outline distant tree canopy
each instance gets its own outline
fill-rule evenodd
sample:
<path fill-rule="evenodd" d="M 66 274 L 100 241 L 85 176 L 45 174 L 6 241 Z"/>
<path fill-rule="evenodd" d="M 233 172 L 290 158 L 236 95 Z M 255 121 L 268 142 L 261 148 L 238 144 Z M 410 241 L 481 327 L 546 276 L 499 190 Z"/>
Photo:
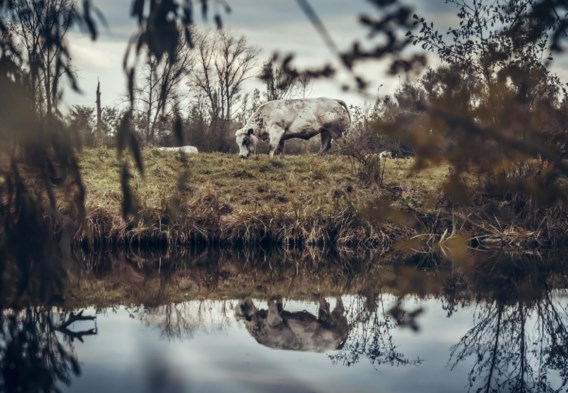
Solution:
<path fill-rule="evenodd" d="M 29 0 L 13 0 L 15 20 L 11 27 L 26 59 L 26 67 L 29 79 L 30 88 L 33 92 L 32 99 L 38 112 L 50 114 L 57 109 L 57 101 L 60 95 L 59 82 L 62 76 L 71 71 L 71 59 L 55 41 L 64 39 L 73 22 L 75 11 L 75 3 L 71 0 L 45 0 L 41 2 L 36 2 Z M 53 44 L 45 39 L 46 36 L 53 40 Z"/>
<path fill-rule="evenodd" d="M 179 90 L 180 86 L 184 80 L 193 70 L 195 66 L 195 57 L 193 52 L 180 40 L 173 55 L 166 54 L 160 61 L 148 52 L 145 53 L 146 59 L 140 66 L 141 76 L 135 86 L 135 106 L 144 116 L 144 126 L 140 128 L 144 141 L 153 142 L 163 133 L 164 118 L 173 117 L 180 109 L 182 97 Z"/>
<path fill-rule="evenodd" d="M 218 118 L 228 122 L 232 117 L 234 110 L 233 106 L 236 96 L 241 93 L 243 81 L 252 76 L 251 71 L 257 64 L 260 50 L 249 43 L 244 36 L 233 36 L 225 32 L 203 34 L 198 38 L 197 47 L 199 55 L 199 61 L 193 79 L 194 86 L 204 92 L 210 101 L 210 106 L 212 110 L 212 118 Z"/>
<path fill-rule="evenodd" d="M 559 78 L 550 71 L 551 51 L 559 49 L 560 43 L 552 32 L 563 28 L 566 18 L 566 7 L 554 18 L 539 19 L 542 2 L 534 0 L 510 1 L 506 0 L 496 1 L 477 0 L 471 1 L 451 0 L 448 4 L 456 6 L 459 25 L 448 29 L 447 34 L 443 35 L 435 30 L 434 24 L 416 16 L 415 20 L 420 29 L 415 33 L 410 33 L 409 38 L 426 50 L 436 53 L 446 65 L 436 70 L 429 70 L 421 80 L 427 100 L 423 103 L 426 111 L 420 122 L 421 126 L 432 131 L 427 137 L 422 136 L 416 148 L 418 166 L 448 160 L 454 169 L 448 183 L 448 193 L 458 195 L 463 183 L 459 175 L 467 170 L 486 176 L 486 180 L 500 189 L 507 189 L 525 196 L 538 204 L 547 204 L 556 199 L 565 200 L 567 195 L 558 189 L 558 179 L 568 176 L 568 168 L 564 161 L 568 139 L 566 124 L 566 91 Z M 530 160 L 545 160 L 547 164 L 519 179 L 510 173 Z M 406 135 L 416 138 L 416 123 Z"/>

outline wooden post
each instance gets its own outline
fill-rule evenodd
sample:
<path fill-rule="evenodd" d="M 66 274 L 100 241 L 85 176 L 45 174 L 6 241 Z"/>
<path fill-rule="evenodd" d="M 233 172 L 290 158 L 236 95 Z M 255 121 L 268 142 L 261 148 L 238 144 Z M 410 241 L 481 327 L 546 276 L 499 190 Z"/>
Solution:
<path fill-rule="evenodd" d="M 97 113 L 96 136 L 96 144 L 102 144 L 103 135 L 102 119 L 101 96 L 100 85 L 100 81 L 98 81 L 96 93 L 96 107 Z"/>

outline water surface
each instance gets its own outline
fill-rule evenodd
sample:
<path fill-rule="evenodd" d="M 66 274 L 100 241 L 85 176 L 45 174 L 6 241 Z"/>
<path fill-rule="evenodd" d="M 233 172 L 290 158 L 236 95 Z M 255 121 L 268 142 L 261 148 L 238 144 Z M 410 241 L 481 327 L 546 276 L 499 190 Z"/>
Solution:
<path fill-rule="evenodd" d="M 304 269 L 288 265 L 272 266 L 267 270 L 235 260 L 218 260 L 212 265 L 181 264 L 171 271 L 140 268 L 124 258 L 110 268 L 80 276 L 81 292 L 108 285 L 106 295 L 121 290 L 140 291 L 142 298 L 123 295 L 103 306 L 40 305 L 17 309 L 6 308 L 2 316 L 3 338 L 0 352 L 4 391 L 135 392 L 347 392 L 566 391 L 568 351 L 567 293 L 563 273 L 528 265 L 519 271 L 519 264 L 511 260 L 491 262 L 491 277 L 483 275 L 486 269 L 462 272 L 455 266 L 399 267 L 374 265 L 370 270 L 342 264 L 340 270 L 319 266 Z M 165 294 L 181 292 L 190 298 L 171 301 Z"/>

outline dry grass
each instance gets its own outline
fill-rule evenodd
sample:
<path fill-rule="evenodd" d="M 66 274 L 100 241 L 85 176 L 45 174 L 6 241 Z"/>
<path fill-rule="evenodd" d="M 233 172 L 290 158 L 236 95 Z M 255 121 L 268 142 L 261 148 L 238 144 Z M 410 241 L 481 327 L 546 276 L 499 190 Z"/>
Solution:
<path fill-rule="evenodd" d="M 381 186 L 360 178 L 361 164 L 353 158 L 333 154 L 322 156 L 310 154 L 269 160 L 267 156 L 259 156 L 243 161 L 234 155 L 215 153 L 186 156 L 181 154 L 148 149 L 143 151 L 145 176 L 135 173 L 130 183 L 138 201 L 138 213 L 127 222 L 121 216 L 121 197 L 118 163 L 114 149 L 84 149 L 81 159 L 81 167 L 87 192 L 86 202 L 88 231 L 78 234 L 85 244 L 134 247 L 167 246 L 182 244 L 225 244 L 240 245 L 277 244 L 286 248 L 299 248 L 307 246 L 346 248 L 364 247 L 387 251 L 402 247 L 410 251 L 425 252 L 440 250 L 445 254 L 464 255 L 470 245 L 530 248 L 553 244 L 558 237 L 558 245 L 565 237 L 564 224 L 540 217 L 532 227 L 519 220 L 503 221 L 502 202 L 486 199 L 479 190 L 472 194 L 477 180 L 472 177 L 464 180 L 470 190 L 457 190 L 473 196 L 469 204 L 460 206 L 448 203 L 447 194 L 456 191 L 446 189 L 444 183 L 448 177 L 448 168 L 444 166 L 418 171 L 412 170 L 413 159 L 388 159 L 382 168 L 383 174 Z M 542 209 L 542 217 L 563 217 L 557 211 L 553 216 Z"/>
<path fill-rule="evenodd" d="M 343 197 L 356 202 L 376 194 L 377 190 L 372 188 L 362 189 L 357 174 L 356 163 L 348 158 L 337 155 L 319 156 L 315 155 L 289 156 L 271 161 L 265 156 L 240 161 L 236 155 L 217 153 L 204 153 L 188 156 L 186 161 L 177 153 L 162 152 L 152 149 L 143 151 L 145 167 L 144 178 L 135 173 L 132 185 L 146 209 L 160 209 L 164 200 L 180 191 L 183 197 L 190 198 L 207 188 L 218 197 L 220 202 L 231 207 L 235 213 L 256 212 L 283 208 L 294 211 L 300 207 L 317 206 L 325 210 L 335 210 L 335 203 Z M 88 193 L 87 206 L 90 210 L 100 208 L 116 214 L 120 214 L 120 200 L 119 169 L 114 149 L 86 149 L 82 155 L 81 165 Z M 438 189 L 446 174 L 443 168 L 416 173 L 409 171 L 413 160 L 396 159 L 386 162 L 385 184 L 396 184 L 402 188 L 402 197 L 413 201 L 425 199 Z"/>
<path fill-rule="evenodd" d="M 423 205 L 425 200 L 435 193 L 444 177 L 444 169 L 439 169 L 417 173 L 410 171 L 412 160 L 389 160 L 386 165 L 385 184 L 396 184 L 398 198 L 392 198 L 391 192 L 374 186 L 364 187 L 358 176 L 357 163 L 344 156 L 334 155 L 319 156 L 315 155 L 290 156 L 270 161 L 265 155 L 242 161 L 234 155 L 216 153 L 187 156 L 150 149 L 143 151 L 145 167 L 144 177 L 136 173 L 130 183 L 140 202 L 139 214 L 130 222 L 125 222 L 120 215 L 121 192 L 119 182 L 119 169 L 115 151 L 104 149 L 87 149 L 82 154 L 81 165 L 87 192 L 86 206 L 89 227 L 93 236 L 101 241 L 112 239 L 135 244 L 150 239 L 163 239 L 167 242 L 242 242 L 249 243 L 276 242 L 288 247 L 303 245 L 327 245 L 352 246 L 363 244 L 384 247 L 397 235 L 406 232 L 386 221 L 370 223 L 359 214 L 369 199 L 381 196 L 389 199 L 394 208 Z"/>

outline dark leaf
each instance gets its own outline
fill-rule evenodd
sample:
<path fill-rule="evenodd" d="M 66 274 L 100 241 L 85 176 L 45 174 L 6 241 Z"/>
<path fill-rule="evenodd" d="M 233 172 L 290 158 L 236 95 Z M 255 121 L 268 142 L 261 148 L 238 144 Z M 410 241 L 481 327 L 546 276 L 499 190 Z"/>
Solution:
<path fill-rule="evenodd" d="M 186 27 L 193 24 L 193 8 L 192 1 L 186 0 L 183 9 L 182 24 Z"/>
<path fill-rule="evenodd" d="M 129 183 L 131 176 L 129 172 L 128 165 L 125 161 L 121 167 L 120 181 L 121 185 L 122 197 L 121 209 L 123 218 L 127 219 L 130 215 L 135 213 L 134 204 L 134 200 L 132 192 Z"/>
<path fill-rule="evenodd" d="M 83 0 L 84 21 L 91 35 L 91 40 L 96 40 L 98 35 L 96 24 L 93 19 L 91 13 L 91 4 L 89 0 Z"/>
<path fill-rule="evenodd" d="M 184 141 L 183 125 L 183 121 L 180 115 L 176 113 L 175 120 L 173 126 L 173 132 L 175 136 L 177 143 L 179 146 L 183 146 L 185 144 Z"/>
<path fill-rule="evenodd" d="M 144 167 L 142 158 L 140 145 L 136 136 L 130 129 L 129 131 L 128 137 L 129 145 L 129 146 L 135 160 L 136 166 L 138 170 L 141 174 L 144 174 Z"/>
<path fill-rule="evenodd" d="M 201 7 L 202 15 L 203 19 L 207 19 L 208 9 L 208 0 L 201 0 Z"/>
<path fill-rule="evenodd" d="M 139 25 L 141 25 L 143 21 L 144 17 L 144 10 L 145 0 L 133 0 L 132 5 L 131 12 L 131 16 L 137 17 Z"/>
<path fill-rule="evenodd" d="M 195 45 L 192 34 L 191 30 L 189 28 L 185 27 L 184 30 L 184 34 L 187 45 L 188 43 L 189 48 L 193 49 Z"/>
<path fill-rule="evenodd" d="M 131 133 L 130 128 L 131 112 L 127 111 L 123 115 L 117 130 L 117 146 L 119 155 L 123 152 L 126 146 L 126 142 L 128 138 L 130 133 Z"/>
<path fill-rule="evenodd" d="M 216 25 L 218 29 L 222 29 L 223 26 L 221 16 L 219 14 L 215 14 L 214 16 L 214 20 Z"/>
<path fill-rule="evenodd" d="M 131 107 L 135 106 L 134 105 L 134 92 L 135 70 L 136 69 L 132 68 L 131 69 L 127 71 L 127 76 L 128 80 L 127 83 L 128 91 Z"/>

